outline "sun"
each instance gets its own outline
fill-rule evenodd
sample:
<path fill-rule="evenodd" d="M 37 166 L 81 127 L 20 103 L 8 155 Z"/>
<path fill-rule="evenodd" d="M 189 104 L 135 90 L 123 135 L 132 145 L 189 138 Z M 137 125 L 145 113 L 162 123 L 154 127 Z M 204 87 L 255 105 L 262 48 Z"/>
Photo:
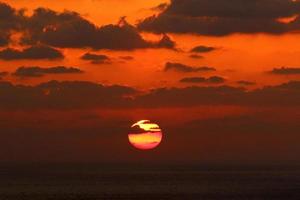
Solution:
<path fill-rule="evenodd" d="M 160 128 L 157 124 L 153 123 L 152 124 L 150 120 L 140 120 L 132 125 L 130 133 L 128 134 L 128 138 L 131 145 L 138 149 L 143 150 L 148 150 L 156 148 L 161 142 L 162 140 L 162 132 Z"/>

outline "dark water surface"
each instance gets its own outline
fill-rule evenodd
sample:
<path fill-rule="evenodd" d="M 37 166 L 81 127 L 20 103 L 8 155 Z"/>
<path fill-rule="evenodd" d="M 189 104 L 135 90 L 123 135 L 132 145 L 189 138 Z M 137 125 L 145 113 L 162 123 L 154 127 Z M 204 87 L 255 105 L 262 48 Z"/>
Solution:
<path fill-rule="evenodd" d="M 112 166 L 103 166 L 98 164 L 84 165 L 69 164 L 65 165 L 12 165 L 2 164 L 0 167 L 0 200 L 49 200 L 64 199 L 69 200 L 124 199 L 178 199 L 182 200 L 191 199 L 300 199 L 300 167 L 262 167 L 258 168 L 254 167 L 236 167 L 232 168 L 212 167 L 132 167 L 119 165 L 118 167 Z"/>

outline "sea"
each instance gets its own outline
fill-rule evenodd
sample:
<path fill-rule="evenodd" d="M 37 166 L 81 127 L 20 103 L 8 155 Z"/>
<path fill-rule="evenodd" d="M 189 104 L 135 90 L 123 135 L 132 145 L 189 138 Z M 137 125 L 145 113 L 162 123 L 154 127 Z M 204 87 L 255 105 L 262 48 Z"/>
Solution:
<path fill-rule="evenodd" d="M 175 165 L 139 165 L 138 163 L 133 165 L 127 164 L 94 164 L 62 163 L 40 164 L 35 163 L 25 164 L 6 164 L 0 164 L 0 200 L 92 200 L 111 199 L 134 200 L 141 199 L 143 200 L 162 199 L 190 200 L 213 199 L 293 199 L 300 200 L 300 166 L 231 166 Z"/>

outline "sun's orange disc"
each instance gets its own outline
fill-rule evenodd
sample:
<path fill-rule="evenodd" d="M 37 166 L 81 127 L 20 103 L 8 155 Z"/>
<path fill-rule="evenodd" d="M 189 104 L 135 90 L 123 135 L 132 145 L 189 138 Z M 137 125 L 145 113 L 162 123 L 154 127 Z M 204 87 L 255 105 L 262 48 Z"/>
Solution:
<path fill-rule="evenodd" d="M 143 150 L 148 150 L 156 148 L 161 142 L 162 140 L 162 132 L 160 128 L 157 124 L 149 122 L 151 121 L 149 120 L 141 120 L 131 126 L 132 130 L 128 135 L 128 137 L 130 144 L 132 144 L 135 148 Z"/>

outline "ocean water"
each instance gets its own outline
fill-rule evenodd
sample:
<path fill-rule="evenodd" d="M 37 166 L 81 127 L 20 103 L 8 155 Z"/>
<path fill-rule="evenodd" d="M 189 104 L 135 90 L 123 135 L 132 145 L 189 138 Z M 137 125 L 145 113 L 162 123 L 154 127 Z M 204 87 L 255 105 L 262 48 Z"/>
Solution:
<path fill-rule="evenodd" d="M 57 200 L 80 200 L 113 199 L 141 199 L 145 200 L 150 199 L 178 199 L 182 200 L 195 199 L 300 199 L 300 168 L 296 167 L 211 167 L 198 167 L 194 166 L 190 167 L 181 166 L 147 167 L 132 166 L 128 165 L 124 166 L 120 165 L 104 166 L 100 164 L 87 164 L 83 165 L 73 164 L 48 164 L 12 165 L 4 164 L 0 166 L 0 200 Z"/>

